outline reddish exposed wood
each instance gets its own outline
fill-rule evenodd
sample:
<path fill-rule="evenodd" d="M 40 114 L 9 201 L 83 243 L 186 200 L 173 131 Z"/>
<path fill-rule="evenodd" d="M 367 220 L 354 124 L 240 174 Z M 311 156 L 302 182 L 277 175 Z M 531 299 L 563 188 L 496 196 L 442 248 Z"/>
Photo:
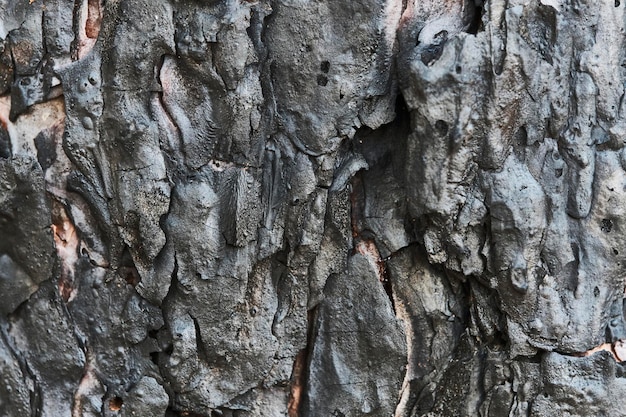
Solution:
<path fill-rule="evenodd" d="M 59 293 L 65 302 L 69 302 L 75 294 L 76 287 L 74 280 L 74 265 L 78 258 L 80 242 L 74 225 L 68 215 L 64 206 L 59 202 L 53 199 L 52 220 L 51 226 L 57 254 L 61 262 L 61 271 L 58 283 Z"/>
<path fill-rule="evenodd" d="M 87 18 L 85 26 L 85 32 L 87 37 L 94 39 L 98 37 L 100 30 L 102 17 L 101 13 L 100 0 L 88 0 L 87 11 Z"/>
<path fill-rule="evenodd" d="M 592 355 L 601 351 L 606 351 L 610 353 L 617 362 L 621 362 L 626 361 L 626 340 L 620 339 L 613 343 L 604 343 L 589 350 L 582 352 L 572 354 L 572 356 L 581 357 L 587 357 Z"/>
<path fill-rule="evenodd" d="M 302 349 L 296 357 L 293 368 L 292 375 L 292 381 L 290 396 L 288 406 L 288 417 L 298 417 L 302 399 L 302 395 L 304 391 L 305 373 L 307 354 L 307 349 Z"/>

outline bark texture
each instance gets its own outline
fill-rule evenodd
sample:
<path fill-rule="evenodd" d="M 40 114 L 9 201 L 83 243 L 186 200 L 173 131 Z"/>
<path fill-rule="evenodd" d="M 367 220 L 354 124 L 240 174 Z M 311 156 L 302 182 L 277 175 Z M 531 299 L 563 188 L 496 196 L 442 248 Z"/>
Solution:
<path fill-rule="evenodd" d="M 206 0 L 0 0 L 0 415 L 43 417 L 144 416 L 314 417 L 399 416 L 622 416 L 626 391 L 624 301 L 626 250 L 626 57 L 625 8 L 619 1 L 563 0 Z"/>

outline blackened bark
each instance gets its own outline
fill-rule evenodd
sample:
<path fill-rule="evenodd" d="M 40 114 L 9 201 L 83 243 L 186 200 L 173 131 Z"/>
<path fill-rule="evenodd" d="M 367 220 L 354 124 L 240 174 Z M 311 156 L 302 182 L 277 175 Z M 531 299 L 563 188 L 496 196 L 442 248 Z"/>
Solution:
<path fill-rule="evenodd" d="M 543 0 L 410 0 L 322 1 L 278 0 L 228 1 L 138 0 L 0 0 L 0 376 L 0 414 L 8 416 L 477 416 L 620 416 L 626 384 L 622 362 L 625 358 L 624 291 L 626 181 L 624 147 L 624 7 L 618 2 Z"/>

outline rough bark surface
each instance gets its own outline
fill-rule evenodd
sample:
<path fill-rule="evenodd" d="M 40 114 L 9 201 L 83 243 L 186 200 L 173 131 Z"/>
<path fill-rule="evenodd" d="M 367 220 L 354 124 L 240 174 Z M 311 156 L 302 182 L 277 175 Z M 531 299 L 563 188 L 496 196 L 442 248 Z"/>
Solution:
<path fill-rule="evenodd" d="M 625 6 L 618 1 L 564 0 L 221 0 L 0 0 L 0 415 L 43 417 L 138 416 L 338 416 L 622 416 L 626 391 L 624 303 L 626 252 L 626 59 Z"/>

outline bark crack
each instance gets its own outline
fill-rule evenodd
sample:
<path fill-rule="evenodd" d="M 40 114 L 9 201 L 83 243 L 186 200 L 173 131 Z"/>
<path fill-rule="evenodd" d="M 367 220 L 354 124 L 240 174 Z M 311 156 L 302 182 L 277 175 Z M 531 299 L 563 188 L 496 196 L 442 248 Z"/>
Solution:
<path fill-rule="evenodd" d="M 353 241 L 353 251 L 362 255 L 367 259 L 371 266 L 389 299 L 392 310 L 396 315 L 396 311 L 392 285 L 386 265 L 386 260 L 381 257 L 380 252 L 377 246 L 373 233 L 365 228 L 365 188 L 363 176 L 359 170 L 352 178 L 350 182 L 351 186 L 350 200 L 351 206 L 351 226 Z"/>
<path fill-rule="evenodd" d="M 307 382 L 309 375 L 310 356 L 311 356 L 315 339 L 315 328 L 318 310 L 318 305 L 307 311 L 307 344 L 296 356 L 292 370 L 290 392 L 288 406 L 288 417 L 299 417 L 303 402 L 307 393 Z"/>

